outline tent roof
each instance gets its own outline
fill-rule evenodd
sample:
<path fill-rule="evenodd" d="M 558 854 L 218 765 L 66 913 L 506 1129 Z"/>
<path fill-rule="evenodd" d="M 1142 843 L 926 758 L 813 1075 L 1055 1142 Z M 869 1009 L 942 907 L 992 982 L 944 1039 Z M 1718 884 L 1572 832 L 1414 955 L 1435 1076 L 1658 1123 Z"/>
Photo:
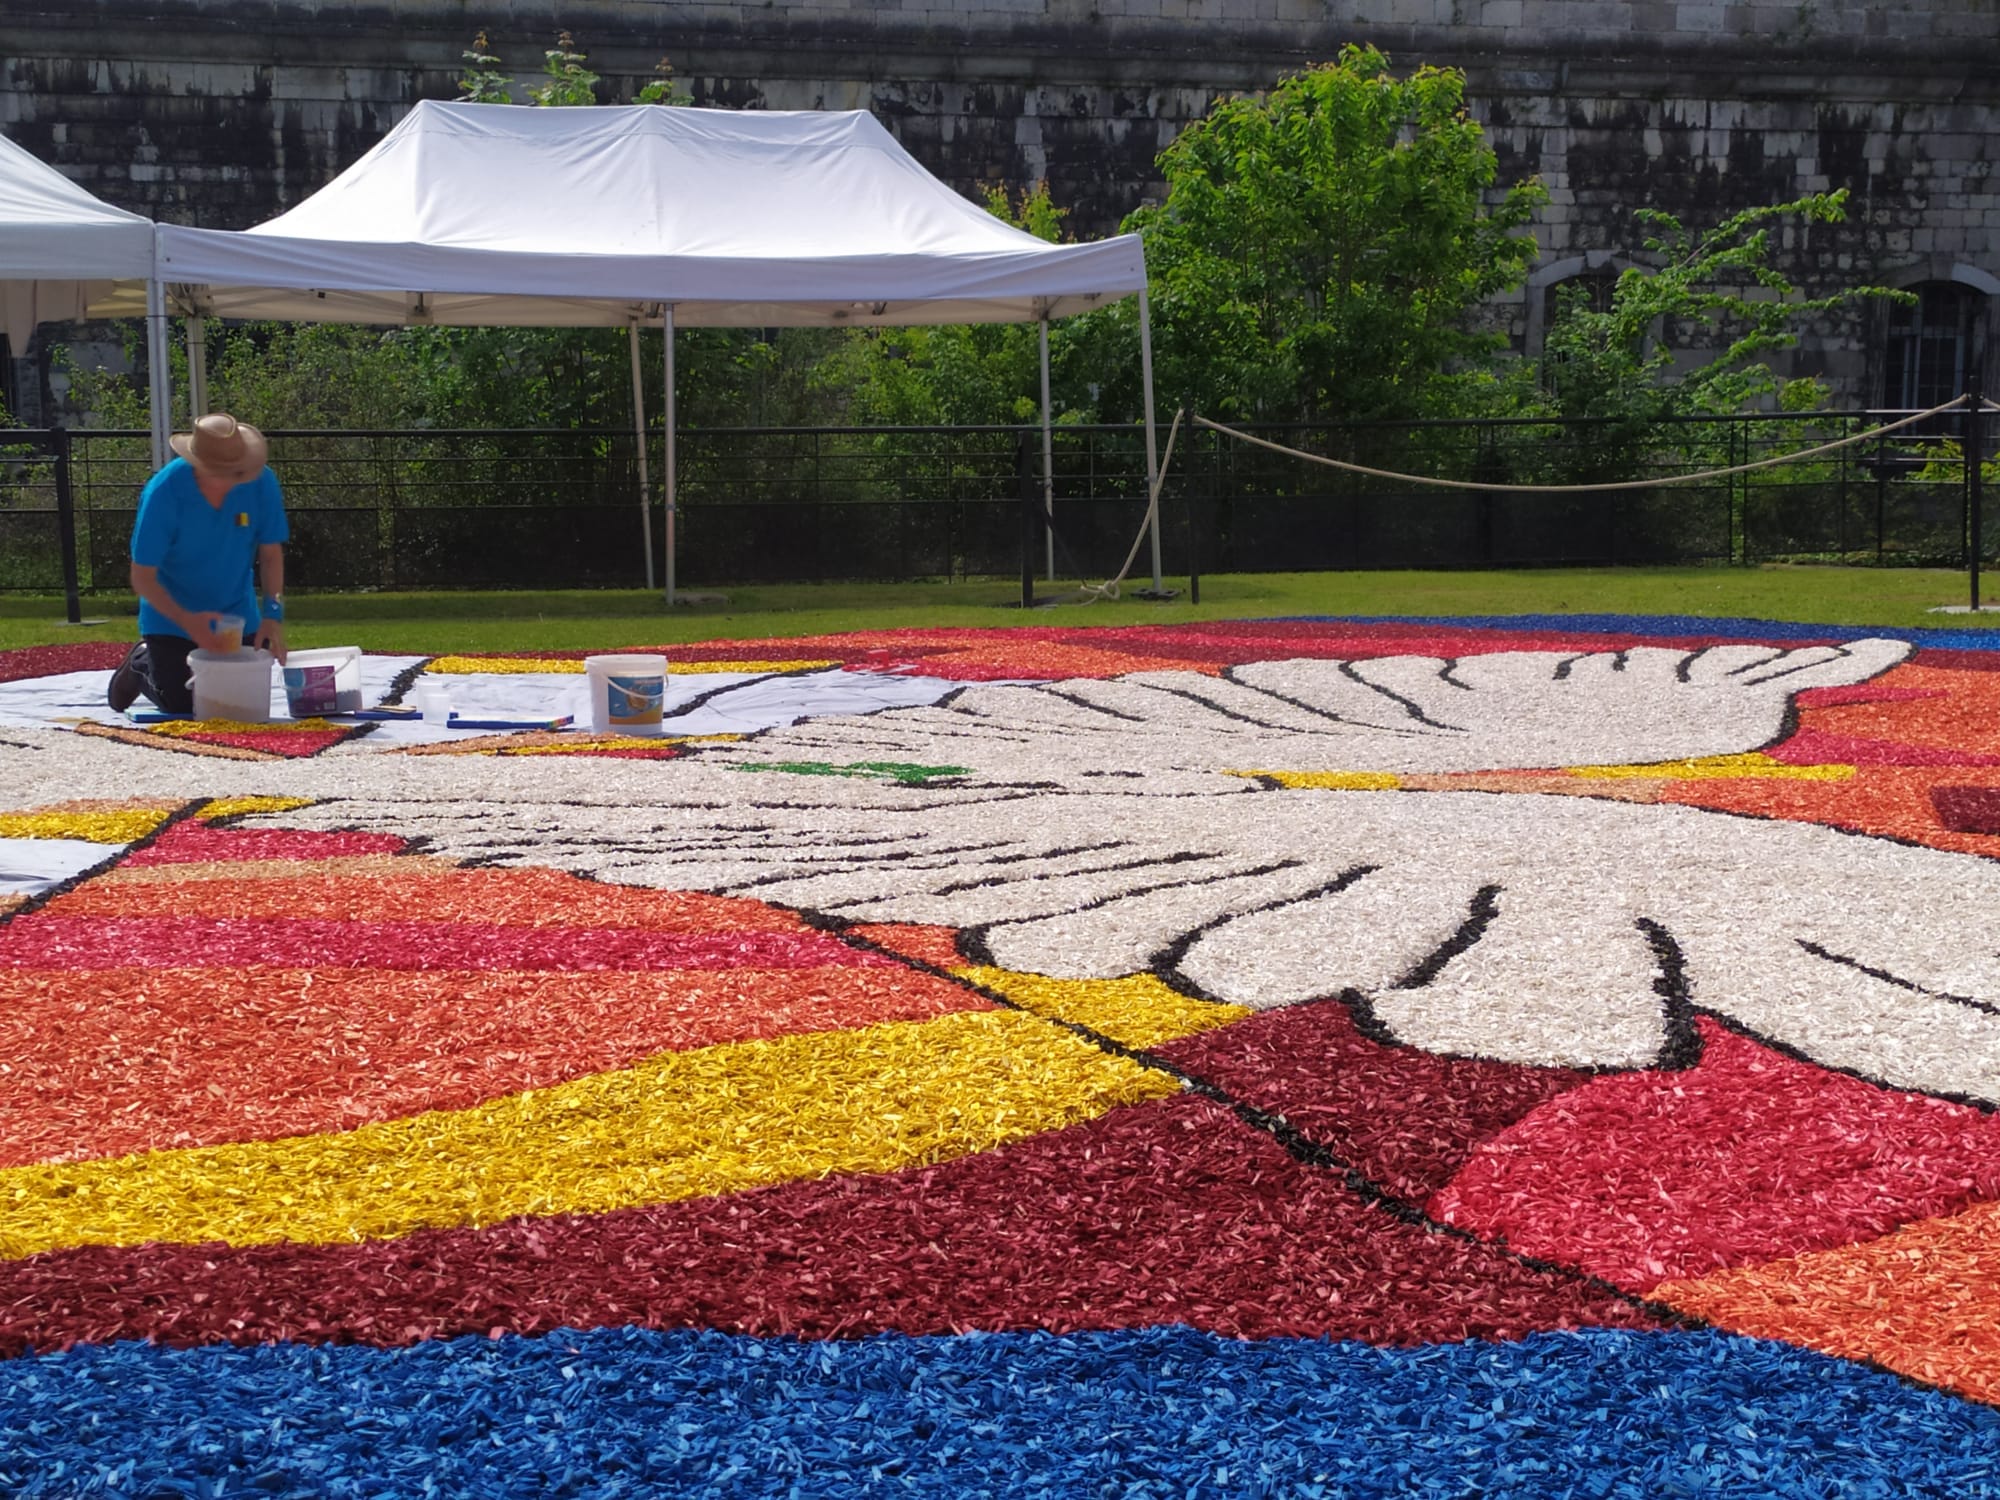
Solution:
<path fill-rule="evenodd" d="M 150 277 L 153 263 L 153 224 L 147 219 L 104 203 L 16 144 L 0 136 L 0 326 L 18 354 L 39 322 L 82 318 L 87 302 L 106 293 L 112 279 Z"/>
<path fill-rule="evenodd" d="M 1143 251 L 1136 235 L 1082 245 L 1052 245 L 1004 224 L 927 173 L 868 112 L 745 112 L 636 106 L 549 109 L 424 101 L 348 171 L 290 211 L 247 232 L 160 227 L 160 279 L 209 289 L 189 299 L 204 315 L 364 322 L 482 324 L 620 324 L 658 316 L 669 302 L 680 325 L 822 325 L 1026 321 L 1083 311 L 1144 287 Z"/>

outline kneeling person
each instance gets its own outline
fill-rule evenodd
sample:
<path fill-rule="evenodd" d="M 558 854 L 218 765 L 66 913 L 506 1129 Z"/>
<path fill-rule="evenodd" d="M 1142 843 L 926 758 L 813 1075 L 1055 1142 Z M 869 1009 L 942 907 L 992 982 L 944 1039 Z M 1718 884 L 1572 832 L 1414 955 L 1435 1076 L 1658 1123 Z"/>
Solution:
<path fill-rule="evenodd" d="M 260 432 L 225 413 L 200 416 L 190 432 L 170 439 L 177 457 L 152 476 L 141 493 L 130 549 L 132 586 L 140 598 L 139 627 L 142 638 L 113 675 L 107 695 L 110 706 L 121 713 L 142 694 L 167 714 L 192 712 L 188 657 L 191 650 L 229 651 L 239 644 L 217 628 L 219 616 L 234 615 L 245 621 L 243 639 L 271 650 L 281 664 L 286 657 L 283 623 L 283 546 L 290 534 L 278 480 L 266 466 L 268 445 Z M 265 591 L 260 606 L 252 565 Z"/>

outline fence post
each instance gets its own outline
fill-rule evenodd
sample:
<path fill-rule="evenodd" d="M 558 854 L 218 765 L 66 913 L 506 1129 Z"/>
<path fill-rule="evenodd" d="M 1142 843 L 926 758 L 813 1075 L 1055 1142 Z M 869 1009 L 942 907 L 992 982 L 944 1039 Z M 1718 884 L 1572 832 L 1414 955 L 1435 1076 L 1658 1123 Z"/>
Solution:
<path fill-rule="evenodd" d="M 1017 436 L 1016 471 L 1020 510 L 1021 540 L 1021 607 L 1025 610 L 1034 607 L 1035 544 L 1038 528 L 1040 499 L 1031 462 L 1029 438 L 1025 432 Z"/>
<path fill-rule="evenodd" d="M 1877 563 L 1879 567 L 1885 562 L 1885 530 L 1887 474 L 1886 451 L 1886 436 L 1878 436 L 1875 481 L 1875 522 Z"/>
<path fill-rule="evenodd" d="M 1490 490 L 1480 490 L 1474 493 L 1474 543 L 1480 562 L 1489 566 L 1493 563 L 1495 552 L 1495 520 L 1496 494 Z M 1476 432 L 1472 473 L 1476 479 L 1489 480 L 1496 478 L 1498 458 L 1493 446 L 1491 426 L 1482 425 Z"/>
<path fill-rule="evenodd" d="M 1981 608 L 1981 560 L 1983 548 L 1983 389 L 1979 357 L 1972 362 L 1968 384 L 1968 413 L 1965 452 L 1967 481 L 1968 533 L 1968 566 L 1971 610 L 1976 614 Z"/>
<path fill-rule="evenodd" d="M 52 431 L 55 466 L 55 488 L 57 504 L 60 553 L 65 588 L 66 622 L 71 625 L 82 624 L 78 554 L 71 469 L 72 449 L 70 431 L 63 426 Z"/>
<path fill-rule="evenodd" d="M 1837 494 L 1838 545 L 1842 563 L 1847 563 L 1850 549 L 1850 531 L 1848 507 L 1848 479 L 1851 450 L 1843 447 L 1838 454 L 1840 466 Z"/>
<path fill-rule="evenodd" d="M 1749 536 L 1750 505 L 1748 475 L 1731 474 L 1726 481 L 1727 506 L 1729 519 L 1731 560 L 1745 566 L 1751 563 Z M 1748 460 L 1748 440 L 1739 423 L 1725 429 L 1728 466 L 1734 468 Z M 1735 555 L 1740 541 L 1740 558 Z M 1742 451 L 1738 453 L 1740 437 Z M 1739 509 L 1739 490 L 1742 495 Z"/>
<path fill-rule="evenodd" d="M 1733 475 L 1725 477 L 1725 563 L 1735 565 L 1736 559 L 1735 479 Z M 1735 459 L 1734 437 L 1733 429 L 1725 428 L 1725 467 L 1733 467 Z"/>

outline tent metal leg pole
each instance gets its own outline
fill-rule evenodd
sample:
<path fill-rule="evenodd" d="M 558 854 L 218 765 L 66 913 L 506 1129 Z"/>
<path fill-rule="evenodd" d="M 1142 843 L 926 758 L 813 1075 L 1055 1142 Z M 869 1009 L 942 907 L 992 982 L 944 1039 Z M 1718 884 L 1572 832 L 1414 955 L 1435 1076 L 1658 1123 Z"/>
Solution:
<path fill-rule="evenodd" d="M 676 440 L 675 320 L 673 308 L 669 305 L 663 315 L 664 347 L 665 414 L 663 479 L 665 548 L 664 597 L 670 607 L 676 602 L 677 447 Z"/>
<path fill-rule="evenodd" d="M 147 283 L 147 327 L 149 386 L 149 407 L 152 467 L 155 471 L 167 464 L 169 453 L 168 440 L 171 415 L 171 378 L 167 347 L 169 333 L 164 288 L 157 280 Z"/>
<path fill-rule="evenodd" d="M 65 427 L 54 429 L 55 482 L 59 530 L 59 541 L 65 593 L 65 624 L 82 625 L 79 571 L 75 521 L 72 464 L 73 450 L 70 430 Z"/>
<path fill-rule="evenodd" d="M 1039 325 L 1040 382 L 1043 464 L 1043 502 L 1045 521 L 1046 576 L 1052 583 L 1056 576 L 1055 541 L 1053 530 L 1053 472 L 1051 415 L 1049 322 L 1046 313 Z"/>
<path fill-rule="evenodd" d="M 198 316 L 191 316 L 186 319 L 186 333 L 189 388 L 189 408 L 192 416 L 204 414 L 208 411 L 205 323 L 205 318 Z"/>
<path fill-rule="evenodd" d="M 1144 419 L 1149 499 L 1160 484 L 1155 416 L 1154 379 L 1150 322 L 1150 308 L 1147 290 L 1143 286 L 1138 293 L 1139 301 Z M 1151 561 L 1154 593 L 1163 589 L 1160 521 L 1156 508 L 1151 514 L 1150 529 Z"/>
<path fill-rule="evenodd" d="M 642 526 L 642 547 L 645 560 L 645 587 L 650 592 L 657 586 L 650 515 L 650 488 L 639 327 L 636 321 L 629 326 L 629 339 L 636 462 Z"/>

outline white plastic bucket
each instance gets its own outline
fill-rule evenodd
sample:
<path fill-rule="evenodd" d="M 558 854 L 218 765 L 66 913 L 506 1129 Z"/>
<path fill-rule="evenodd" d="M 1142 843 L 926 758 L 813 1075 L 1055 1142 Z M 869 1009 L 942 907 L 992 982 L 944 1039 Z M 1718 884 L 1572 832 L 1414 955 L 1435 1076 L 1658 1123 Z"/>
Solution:
<path fill-rule="evenodd" d="M 361 649 L 355 646 L 291 651 L 282 669 L 291 716 L 297 720 L 333 713 L 358 712 L 363 705 L 360 671 Z"/>
<path fill-rule="evenodd" d="M 667 667 L 666 656 L 658 654 L 588 656 L 585 662 L 591 701 L 591 724 L 594 732 L 637 735 L 662 734 Z"/>
<path fill-rule="evenodd" d="M 195 717 L 254 723 L 270 722 L 273 716 L 271 670 L 274 658 L 267 651 L 244 648 L 232 653 L 213 653 L 198 649 L 189 653 Z"/>

